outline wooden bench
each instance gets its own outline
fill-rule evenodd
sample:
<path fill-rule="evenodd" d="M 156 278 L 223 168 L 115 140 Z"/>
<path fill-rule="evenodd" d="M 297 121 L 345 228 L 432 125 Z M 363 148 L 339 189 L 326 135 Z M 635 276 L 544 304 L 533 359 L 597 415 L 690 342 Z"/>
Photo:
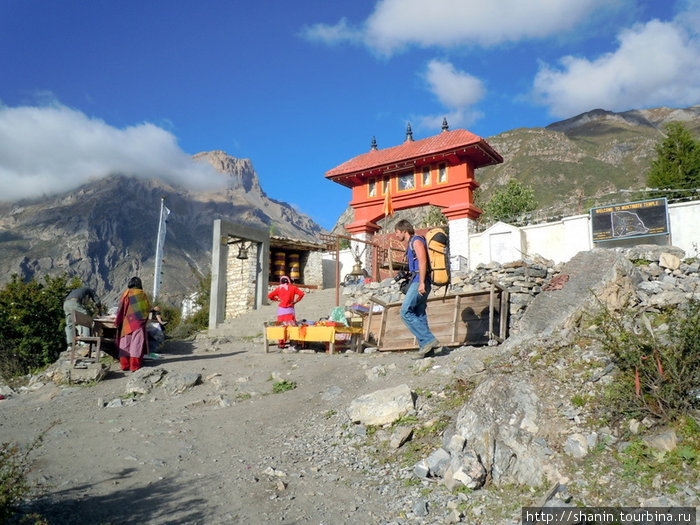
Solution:
<path fill-rule="evenodd" d="M 93 346 L 95 347 L 95 362 L 99 363 L 101 355 L 103 341 L 113 343 L 114 339 L 104 337 L 95 335 L 94 326 L 94 320 L 90 316 L 77 311 L 72 311 L 73 335 L 73 341 L 71 349 L 71 366 L 75 365 L 75 352 L 78 342 L 87 343 L 88 347 L 88 358 L 92 354 Z M 81 327 L 86 328 L 89 335 L 81 335 Z"/>

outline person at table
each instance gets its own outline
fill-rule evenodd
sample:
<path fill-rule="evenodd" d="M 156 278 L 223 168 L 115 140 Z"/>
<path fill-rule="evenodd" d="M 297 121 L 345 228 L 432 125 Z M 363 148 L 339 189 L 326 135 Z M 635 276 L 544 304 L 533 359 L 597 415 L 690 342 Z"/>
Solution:
<path fill-rule="evenodd" d="M 268 299 L 279 302 L 277 314 L 277 320 L 279 324 L 286 325 L 296 325 L 295 308 L 295 304 L 299 302 L 304 296 L 304 292 L 290 282 L 290 278 L 283 275 L 280 279 L 280 285 L 268 294 Z M 280 339 L 279 346 L 283 348 L 285 341 Z"/>
<path fill-rule="evenodd" d="M 68 346 L 72 345 L 73 339 L 73 329 L 72 312 L 76 311 L 89 316 L 89 314 L 86 308 L 90 300 L 95 304 L 98 312 L 102 309 L 102 305 L 94 289 L 84 286 L 75 289 L 70 292 L 65 299 L 63 304 L 63 308 L 65 315 L 65 329 L 66 341 Z M 90 335 L 86 333 L 81 335 Z"/>
<path fill-rule="evenodd" d="M 304 296 L 304 292 L 290 282 L 290 278 L 283 275 L 280 279 L 280 285 L 268 294 L 268 299 L 279 302 L 277 314 L 277 321 L 287 325 L 296 323 L 295 310 L 295 304 L 299 302 Z"/>
<path fill-rule="evenodd" d="M 158 324 L 163 332 L 168 321 L 163 320 L 162 315 L 162 309 L 158 306 L 154 306 L 151 312 L 151 321 L 158 323 Z"/>
<path fill-rule="evenodd" d="M 115 324 L 117 331 L 116 340 L 119 351 L 120 366 L 123 371 L 130 370 L 134 372 L 142 366 L 143 355 L 148 352 L 148 340 L 146 326 L 151 309 L 149 301 L 143 289 L 142 282 L 139 277 L 133 277 L 129 280 L 127 290 L 123 293 L 119 301 L 116 315 Z"/>

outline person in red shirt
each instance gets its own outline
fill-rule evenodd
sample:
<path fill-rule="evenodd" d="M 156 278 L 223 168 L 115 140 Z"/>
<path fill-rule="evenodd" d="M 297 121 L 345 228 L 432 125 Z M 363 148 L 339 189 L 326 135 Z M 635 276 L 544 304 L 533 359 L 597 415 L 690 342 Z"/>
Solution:
<path fill-rule="evenodd" d="M 280 285 L 268 294 L 268 299 L 275 301 L 279 301 L 277 316 L 277 321 L 286 325 L 292 325 L 296 323 L 295 312 L 294 305 L 300 301 L 304 296 L 304 292 L 290 282 L 290 278 L 283 275 L 280 279 Z"/>
<path fill-rule="evenodd" d="M 282 276 L 280 279 L 280 285 L 268 294 L 268 299 L 275 301 L 279 301 L 277 316 L 278 323 L 285 325 L 296 325 L 295 310 L 294 305 L 304 297 L 304 292 L 292 284 L 288 276 Z M 285 346 L 285 340 L 280 340 L 278 344 L 281 349 Z"/>

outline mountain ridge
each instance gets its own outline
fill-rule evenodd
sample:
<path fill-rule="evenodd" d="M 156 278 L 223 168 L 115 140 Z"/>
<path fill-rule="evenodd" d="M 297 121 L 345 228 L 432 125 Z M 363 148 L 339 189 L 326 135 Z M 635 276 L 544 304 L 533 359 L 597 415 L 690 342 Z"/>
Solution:
<path fill-rule="evenodd" d="M 218 172 L 229 178 L 226 189 L 216 192 L 192 192 L 155 179 L 142 179 L 120 175 L 93 181 L 63 194 L 0 204 L 0 282 L 6 282 L 14 272 L 26 278 L 66 273 L 80 277 L 83 282 L 94 287 L 107 301 L 116 299 L 131 275 L 140 275 L 147 290 L 152 289 L 155 248 L 161 197 L 165 197 L 166 206 L 171 210 L 167 228 L 161 294 L 166 301 L 177 302 L 196 289 L 198 278 L 208 273 L 212 239 L 212 222 L 216 219 L 269 228 L 276 234 L 304 240 L 314 240 L 323 229 L 307 216 L 288 205 L 268 198 L 262 190 L 251 160 L 231 157 L 220 151 L 195 154 L 195 160 L 210 162 Z"/>

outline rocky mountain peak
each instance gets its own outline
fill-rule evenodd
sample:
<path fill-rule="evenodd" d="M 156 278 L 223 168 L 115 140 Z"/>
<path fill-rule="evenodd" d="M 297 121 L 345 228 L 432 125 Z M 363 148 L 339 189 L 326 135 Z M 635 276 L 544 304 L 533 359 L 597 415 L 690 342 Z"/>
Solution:
<path fill-rule="evenodd" d="M 215 150 L 207 152 L 201 152 L 192 156 L 193 160 L 207 162 L 219 173 L 227 175 L 232 179 L 231 184 L 231 189 L 242 189 L 247 192 L 251 192 L 262 193 L 258 178 L 250 159 L 240 159 L 229 156 L 226 152 L 219 150 Z"/>
<path fill-rule="evenodd" d="M 193 274 L 206 275 L 210 261 L 212 221 L 219 219 L 269 229 L 279 235 L 296 239 L 315 240 L 322 229 L 307 216 L 294 210 L 290 205 L 269 199 L 262 190 L 250 159 L 236 159 L 221 151 L 199 153 L 194 159 L 208 162 L 219 172 L 232 178 L 226 191 L 196 192 L 167 184 L 160 180 L 116 175 L 93 181 L 67 193 L 18 202 L 0 202 L 0 284 L 7 281 L 14 272 L 26 278 L 65 274 L 76 276 L 97 290 L 100 297 L 108 302 L 116 297 L 131 276 L 140 275 L 147 289 L 151 287 L 161 196 L 170 210 L 165 245 L 165 261 L 161 294 L 166 301 L 175 303 L 191 292 L 197 281 Z"/>
<path fill-rule="evenodd" d="M 657 129 L 662 129 L 664 125 L 671 121 L 696 122 L 700 114 L 700 105 L 686 108 L 672 108 L 662 107 L 640 110 L 631 110 L 618 113 L 602 109 L 595 109 L 568 119 L 548 125 L 545 129 L 567 133 L 592 125 L 620 127 L 628 126 Z"/>

